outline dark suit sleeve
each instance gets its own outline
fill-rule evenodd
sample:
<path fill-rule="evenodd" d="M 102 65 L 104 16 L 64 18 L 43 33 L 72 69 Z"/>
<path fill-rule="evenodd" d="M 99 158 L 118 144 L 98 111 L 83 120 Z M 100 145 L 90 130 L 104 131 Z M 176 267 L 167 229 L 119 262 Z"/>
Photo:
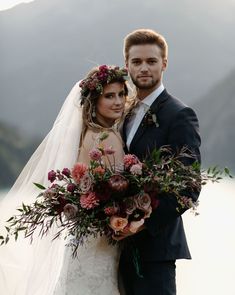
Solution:
<path fill-rule="evenodd" d="M 186 107 L 181 110 L 173 117 L 170 126 L 169 124 L 168 139 L 168 144 L 175 150 L 182 148 L 183 146 L 187 146 L 191 151 L 194 155 L 194 158 L 183 158 L 182 161 L 185 165 L 189 165 L 196 161 L 200 162 L 200 154 L 199 147 L 201 142 L 199 132 L 199 126 L 197 117 L 195 113 L 191 108 Z M 156 236 L 164 227 L 176 218 L 185 212 L 185 209 L 182 209 L 179 213 L 176 209 L 178 206 L 178 204 L 175 196 L 171 195 L 163 195 L 160 199 L 159 205 L 152 213 L 150 218 L 146 219 L 145 224 L 147 229 L 152 236 Z M 190 193 L 186 191 L 184 195 L 192 198 L 195 202 L 198 197 L 200 192 Z"/>

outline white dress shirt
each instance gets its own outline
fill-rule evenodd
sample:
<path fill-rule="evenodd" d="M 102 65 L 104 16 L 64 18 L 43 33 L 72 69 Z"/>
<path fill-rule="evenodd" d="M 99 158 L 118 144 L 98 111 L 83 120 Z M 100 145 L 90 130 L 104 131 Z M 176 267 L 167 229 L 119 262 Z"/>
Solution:
<path fill-rule="evenodd" d="M 143 100 L 139 101 L 132 111 L 132 115 L 126 127 L 127 140 L 126 143 L 127 148 L 129 149 L 131 142 L 132 141 L 137 130 L 146 112 L 148 111 L 152 104 L 163 91 L 164 87 L 162 83 L 159 87 L 146 97 Z"/>

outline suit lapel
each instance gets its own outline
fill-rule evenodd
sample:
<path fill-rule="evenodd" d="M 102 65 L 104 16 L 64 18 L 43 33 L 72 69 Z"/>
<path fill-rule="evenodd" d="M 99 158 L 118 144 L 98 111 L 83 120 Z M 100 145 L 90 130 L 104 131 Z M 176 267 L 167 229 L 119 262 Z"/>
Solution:
<path fill-rule="evenodd" d="M 169 96 L 165 88 L 164 90 L 157 98 L 153 103 L 150 108 L 152 113 L 158 115 L 158 113 L 168 98 Z M 148 126 L 149 125 L 144 124 L 144 116 L 132 140 L 130 146 L 130 151 L 131 149 L 131 148 L 141 137 L 145 131 Z M 126 141 L 126 136 L 125 138 L 125 143 Z M 125 133 L 125 128 L 124 131 Z"/>
<path fill-rule="evenodd" d="M 122 126 L 122 133 L 121 131 L 123 141 L 125 144 L 125 152 L 129 151 L 128 150 L 126 146 L 127 137 L 126 130 L 127 125 L 131 116 L 132 109 L 130 109 L 126 115 L 125 114 L 125 118 Z"/>

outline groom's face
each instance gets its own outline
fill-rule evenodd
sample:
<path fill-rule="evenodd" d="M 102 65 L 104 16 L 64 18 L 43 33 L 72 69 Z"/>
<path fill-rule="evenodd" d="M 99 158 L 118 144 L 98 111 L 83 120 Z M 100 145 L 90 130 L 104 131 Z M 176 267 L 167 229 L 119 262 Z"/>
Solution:
<path fill-rule="evenodd" d="M 142 45 L 135 45 L 130 48 L 129 53 L 128 60 L 126 61 L 126 65 L 132 80 L 136 87 L 140 89 L 150 90 L 152 91 L 160 86 L 163 72 L 166 68 L 167 64 L 167 59 L 162 59 L 161 49 L 157 45 L 153 44 L 144 44 Z"/>

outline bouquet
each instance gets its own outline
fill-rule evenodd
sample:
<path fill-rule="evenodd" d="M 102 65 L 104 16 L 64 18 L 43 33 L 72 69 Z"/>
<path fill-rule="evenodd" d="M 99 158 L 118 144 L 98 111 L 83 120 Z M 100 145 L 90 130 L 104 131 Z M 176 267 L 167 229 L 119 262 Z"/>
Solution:
<path fill-rule="evenodd" d="M 111 238 L 127 227 L 133 234 L 142 226 L 146 218 L 150 217 L 152 210 L 156 209 L 159 204 L 159 195 L 172 195 L 176 198 L 178 205 L 178 210 L 191 208 L 196 213 L 197 203 L 193 202 L 190 198 L 185 196 L 185 192 L 199 192 L 202 185 L 206 184 L 208 180 L 217 181 L 221 178 L 222 172 L 216 167 L 207 171 L 200 171 L 200 166 L 196 163 L 190 166 L 184 165 L 180 159 L 192 156 L 187 149 L 183 147 L 177 154 L 167 147 L 154 151 L 149 159 L 141 162 L 135 155 L 129 154 L 124 156 L 122 165 L 115 165 L 115 150 L 111 147 L 106 147 L 101 144 L 89 152 L 90 164 L 76 163 L 72 169 L 53 170 L 48 173 L 49 187 L 45 187 L 38 183 L 34 183 L 41 191 L 33 204 L 23 204 L 18 210 L 19 214 L 13 216 L 8 219 L 6 229 L 8 233 L 4 236 L 0 235 L 0 244 L 6 244 L 13 235 L 16 241 L 20 232 L 24 232 L 24 237 L 29 237 L 32 241 L 35 233 L 42 237 L 49 232 L 52 226 L 56 225 L 58 230 L 54 237 L 56 240 L 63 232 L 66 238 L 71 237 L 69 245 L 73 247 L 73 254 L 76 255 L 78 247 L 90 236 L 105 235 L 111 243 L 115 241 Z M 100 136 L 100 144 L 108 135 L 103 132 Z M 226 168 L 223 173 L 230 175 Z"/>

